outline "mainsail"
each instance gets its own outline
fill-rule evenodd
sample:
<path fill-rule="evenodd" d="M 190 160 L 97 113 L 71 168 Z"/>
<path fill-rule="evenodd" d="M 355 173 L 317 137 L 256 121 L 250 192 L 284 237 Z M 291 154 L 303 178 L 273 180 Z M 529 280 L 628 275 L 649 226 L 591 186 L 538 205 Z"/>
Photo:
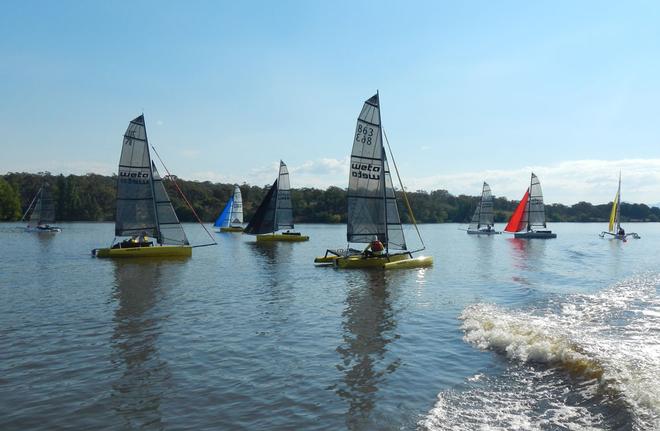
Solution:
<path fill-rule="evenodd" d="M 161 178 L 151 160 L 145 125 L 144 116 L 141 115 L 131 121 L 125 133 L 119 164 L 119 171 L 117 189 L 115 236 L 129 236 L 145 234 L 156 238 L 159 244 L 168 244 L 187 245 L 188 241 L 176 215 L 165 189 Z"/>
<path fill-rule="evenodd" d="M 234 191 L 232 198 L 233 204 L 231 210 L 229 225 L 233 227 L 241 227 L 243 223 L 243 211 L 242 196 L 241 191 L 238 185 L 236 185 Z"/>
<path fill-rule="evenodd" d="M 376 237 L 390 249 L 407 249 L 399 216 L 395 192 L 383 144 L 379 103 L 379 97 L 377 93 L 365 102 L 358 118 L 353 143 L 347 200 L 348 209 L 347 232 L 347 241 L 354 243 L 369 243 Z"/>
<path fill-rule="evenodd" d="M 35 206 L 29 220 L 32 224 L 41 225 L 55 222 L 55 211 L 53 198 L 48 183 L 46 183 L 38 190 Z"/>
<path fill-rule="evenodd" d="M 290 183 L 289 175 L 287 167 L 281 160 L 279 170 L 277 196 L 276 225 L 274 230 L 289 229 L 294 229 L 293 216 L 293 210 L 291 198 Z"/>
<path fill-rule="evenodd" d="M 542 192 L 539 180 L 536 175 L 532 172 L 531 179 L 528 208 L 527 213 L 527 229 L 530 230 L 535 226 L 546 227 L 545 211 Z"/>
<path fill-rule="evenodd" d="M 614 199 L 610 217 L 608 231 L 614 233 L 618 232 L 619 228 L 620 201 L 621 177 L 619 177 L 618 189 Z"/>
<path fill-rule="evenodd" d="M 234 196 L 232 195 L 214 224 L 214 227 L 228 227 L 230 222 L 230 218 L 234 202 Z"/>
<path fill-rule="evenodd" d="M 485 181 L 483 184 L 481 200 L 476 209 L 468 229 L 471 230 L 478 230 L 484 226 L 494 226 L 493 199 L 490 187 Z"/>

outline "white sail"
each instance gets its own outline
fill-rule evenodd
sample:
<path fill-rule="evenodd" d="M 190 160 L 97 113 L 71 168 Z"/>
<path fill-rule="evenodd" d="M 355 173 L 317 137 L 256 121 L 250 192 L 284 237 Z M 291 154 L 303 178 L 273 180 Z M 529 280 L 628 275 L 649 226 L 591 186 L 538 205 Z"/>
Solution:
<path fill-rule="evenodd" d="M 281 160 L 277 185 L 277 206 L 275 218 L 275 230 L 290 229 L 294 229 L 293 216 L 293 210 L 291 198 L 290 181 L 287 167 Z"/>
<path fill-rule="evenodd" d="M 528 230 L 534 227 L 546 227 L 545 209 L 541 187 L 537 176 L 532 172 L 531 179 L 529 199 L 527 209 L 522 219 L 527 222 Z"/>
<path fill-rule="evenodd" d="M 232 207 L 230 214 L 230 226 L 235 227 L 241 227 L 243 223 L 243 211 L 242 196 L 241 191 L 238 185 L 236 185 L 234 190 Z"/>
<path fill-rule="evenodd" d="M 399 216 L 393 184 L 383 145 L 378 93 L 364 103 L 362 110 L 358 118 L 353 143 L 347 201 L 348 207 L 347 238 L 348 242 L 359 243 L 369 243 L 376 237 L 389 248 L 400 249 L 406 249 L 405 240 Z"/>
<path fill-rule="evenodd" d="M 485 181 L 483 185 L 481 198 L 479 202 L 469 225 L 468 230 L 473 231 L 478 231 L 481 227 L 494 226 L 493 199 L 490 187 Z"/>

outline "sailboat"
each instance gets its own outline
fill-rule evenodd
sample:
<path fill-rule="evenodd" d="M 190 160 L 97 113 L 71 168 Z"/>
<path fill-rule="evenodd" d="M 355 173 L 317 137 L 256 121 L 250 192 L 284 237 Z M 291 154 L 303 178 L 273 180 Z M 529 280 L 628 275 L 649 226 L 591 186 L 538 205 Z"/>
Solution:
<path fill-rule="evenodd" d="M 23 221 L 32 208 L 32 210 L 26 231 L 33 232 L 54 233 L 61 232 L 61 228 L 49 224 L 55 222 L 55 211 L 54 204 L 49 184 L 45 182 L 39 189 L 22 218 Z"/>
<path fill-rule="evenodd" d="M 260 204 L 256 212 L 243 232 L 247 234 L 256 235 L 257 242 L 268 241 L 300 242 L 309 240 L 309 236 L 302 235 L 298 232 L 291 231 L 294 227 L 289 175 L 287 167 L 285 163 L 280 160 L 279 174 L 269 191 Z M 285 232 L 277 233 L 279 230 L 287 229 Z"/>
<path fill-rule="evenodd" d="M 527 238 L 525 239 L 540 238 L 545 239 L 558 237 L 557 235 L 547 228 L 543 198 L 541 187 L 537 176 L 532 172 L 530 185 L 519 204 L 512 215 L 507 225 L 503 231 L 513 233 L 515 238 Z M 542 227 L 542 229 L 535 229 L 535 227 Z"/>
<path fill-rule="evenodd" d="M 234 191 L 232 195 L 214 224 L 214 227 L 219 228 L 219 232 L 242 232 L 243 230 L 242 223 L 243 225 L 243 208 L 241 191 L 238 185 L 235 185 Z"/>
<path fill-rule="evenodd" d="M 633 232 L 629 233 L 625 233 L 624 229 L 620 225 L 620 214 L 621 192 L 621 174 L 619 174 L 619 179 L 617 192 L 614 198 L 608 227 L 608 231 L 601 232 L 599 236 L 602 238 L 608 235 L 613 239 L 617 239 L 626 241 L 629 236 L 637 239 L 641 238 L 638 234 Z"/>
<path fill-rule="evenodd" d="M 413 253 L 424 250 L 423 242 L 397 171 L 397 175 L 410 216 L 423 247 L 414 251 L 408 251 L 399 214 L 395 192 L 384 146 L 378 93 L 365 102 L 359 115 L 353 141 L 347 198 L 348 217 L 347 222 L 347 239 L 349 246 L 345 249 L 327 250 L 324 256 L 315 258 L 316 264 L 333 264 L 340 268 L 415 268 L 431 266 L 433 262 L 432 256 L 413 257 Z M 372 243 L 378 240 L 385 249 L 378 254 L 369 253 L 366 248 L 364 252 L 350 247 L 350 243 Z"/>
<path fill-rule="evenodd" d="M 481 198 L 473 216 L 467 231 L 468 234 L 487 235 L 496 234 L 500 234 L 501 232 L 494 230 L 493 198 L 490 187 L 485 181 L 483 185 Z"/>
<path fill-rule="evenodd" d="M 145 124 L 144 115 L 141 115 L 131 121 L 124 135 L 118 172 L 116 206 L 115 239 L 110 247 L 91 250 L 93 255 L 99 257 L 188 257 L 192 255 L 192 248 L 181 225 L 156 167 L 151 158 Z M 119 237 L 132 237 L 119 242 L 114 241 Z M 155 240 L 156 244 L 148 238 Z"/>

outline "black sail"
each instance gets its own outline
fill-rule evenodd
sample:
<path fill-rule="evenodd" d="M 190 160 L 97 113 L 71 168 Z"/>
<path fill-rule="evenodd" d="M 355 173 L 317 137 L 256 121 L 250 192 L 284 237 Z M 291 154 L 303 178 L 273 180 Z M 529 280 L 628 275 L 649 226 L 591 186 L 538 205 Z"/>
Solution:
<path fill-rule="evenodd" d="M 244 228 L 244 233 L 251 234 L 262 234 L 274 232 L 276 229 L 275 222 L 277 206 L 278 184 L 278 180 L 276 180 L 262 201 L 256 212 L 245 229 Z"/>

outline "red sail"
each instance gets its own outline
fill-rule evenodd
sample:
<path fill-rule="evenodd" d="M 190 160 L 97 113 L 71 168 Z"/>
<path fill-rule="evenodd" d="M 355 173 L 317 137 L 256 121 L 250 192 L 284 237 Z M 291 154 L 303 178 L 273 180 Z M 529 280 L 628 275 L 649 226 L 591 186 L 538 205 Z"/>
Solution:
<path fill-rule="evenodd" d="M 523 217 L 529 197 L 529 188 L 524 195 L 518 206 L 512 215 L 504 231 L 509 232 L 520 232 L 523 228 Z"/>

